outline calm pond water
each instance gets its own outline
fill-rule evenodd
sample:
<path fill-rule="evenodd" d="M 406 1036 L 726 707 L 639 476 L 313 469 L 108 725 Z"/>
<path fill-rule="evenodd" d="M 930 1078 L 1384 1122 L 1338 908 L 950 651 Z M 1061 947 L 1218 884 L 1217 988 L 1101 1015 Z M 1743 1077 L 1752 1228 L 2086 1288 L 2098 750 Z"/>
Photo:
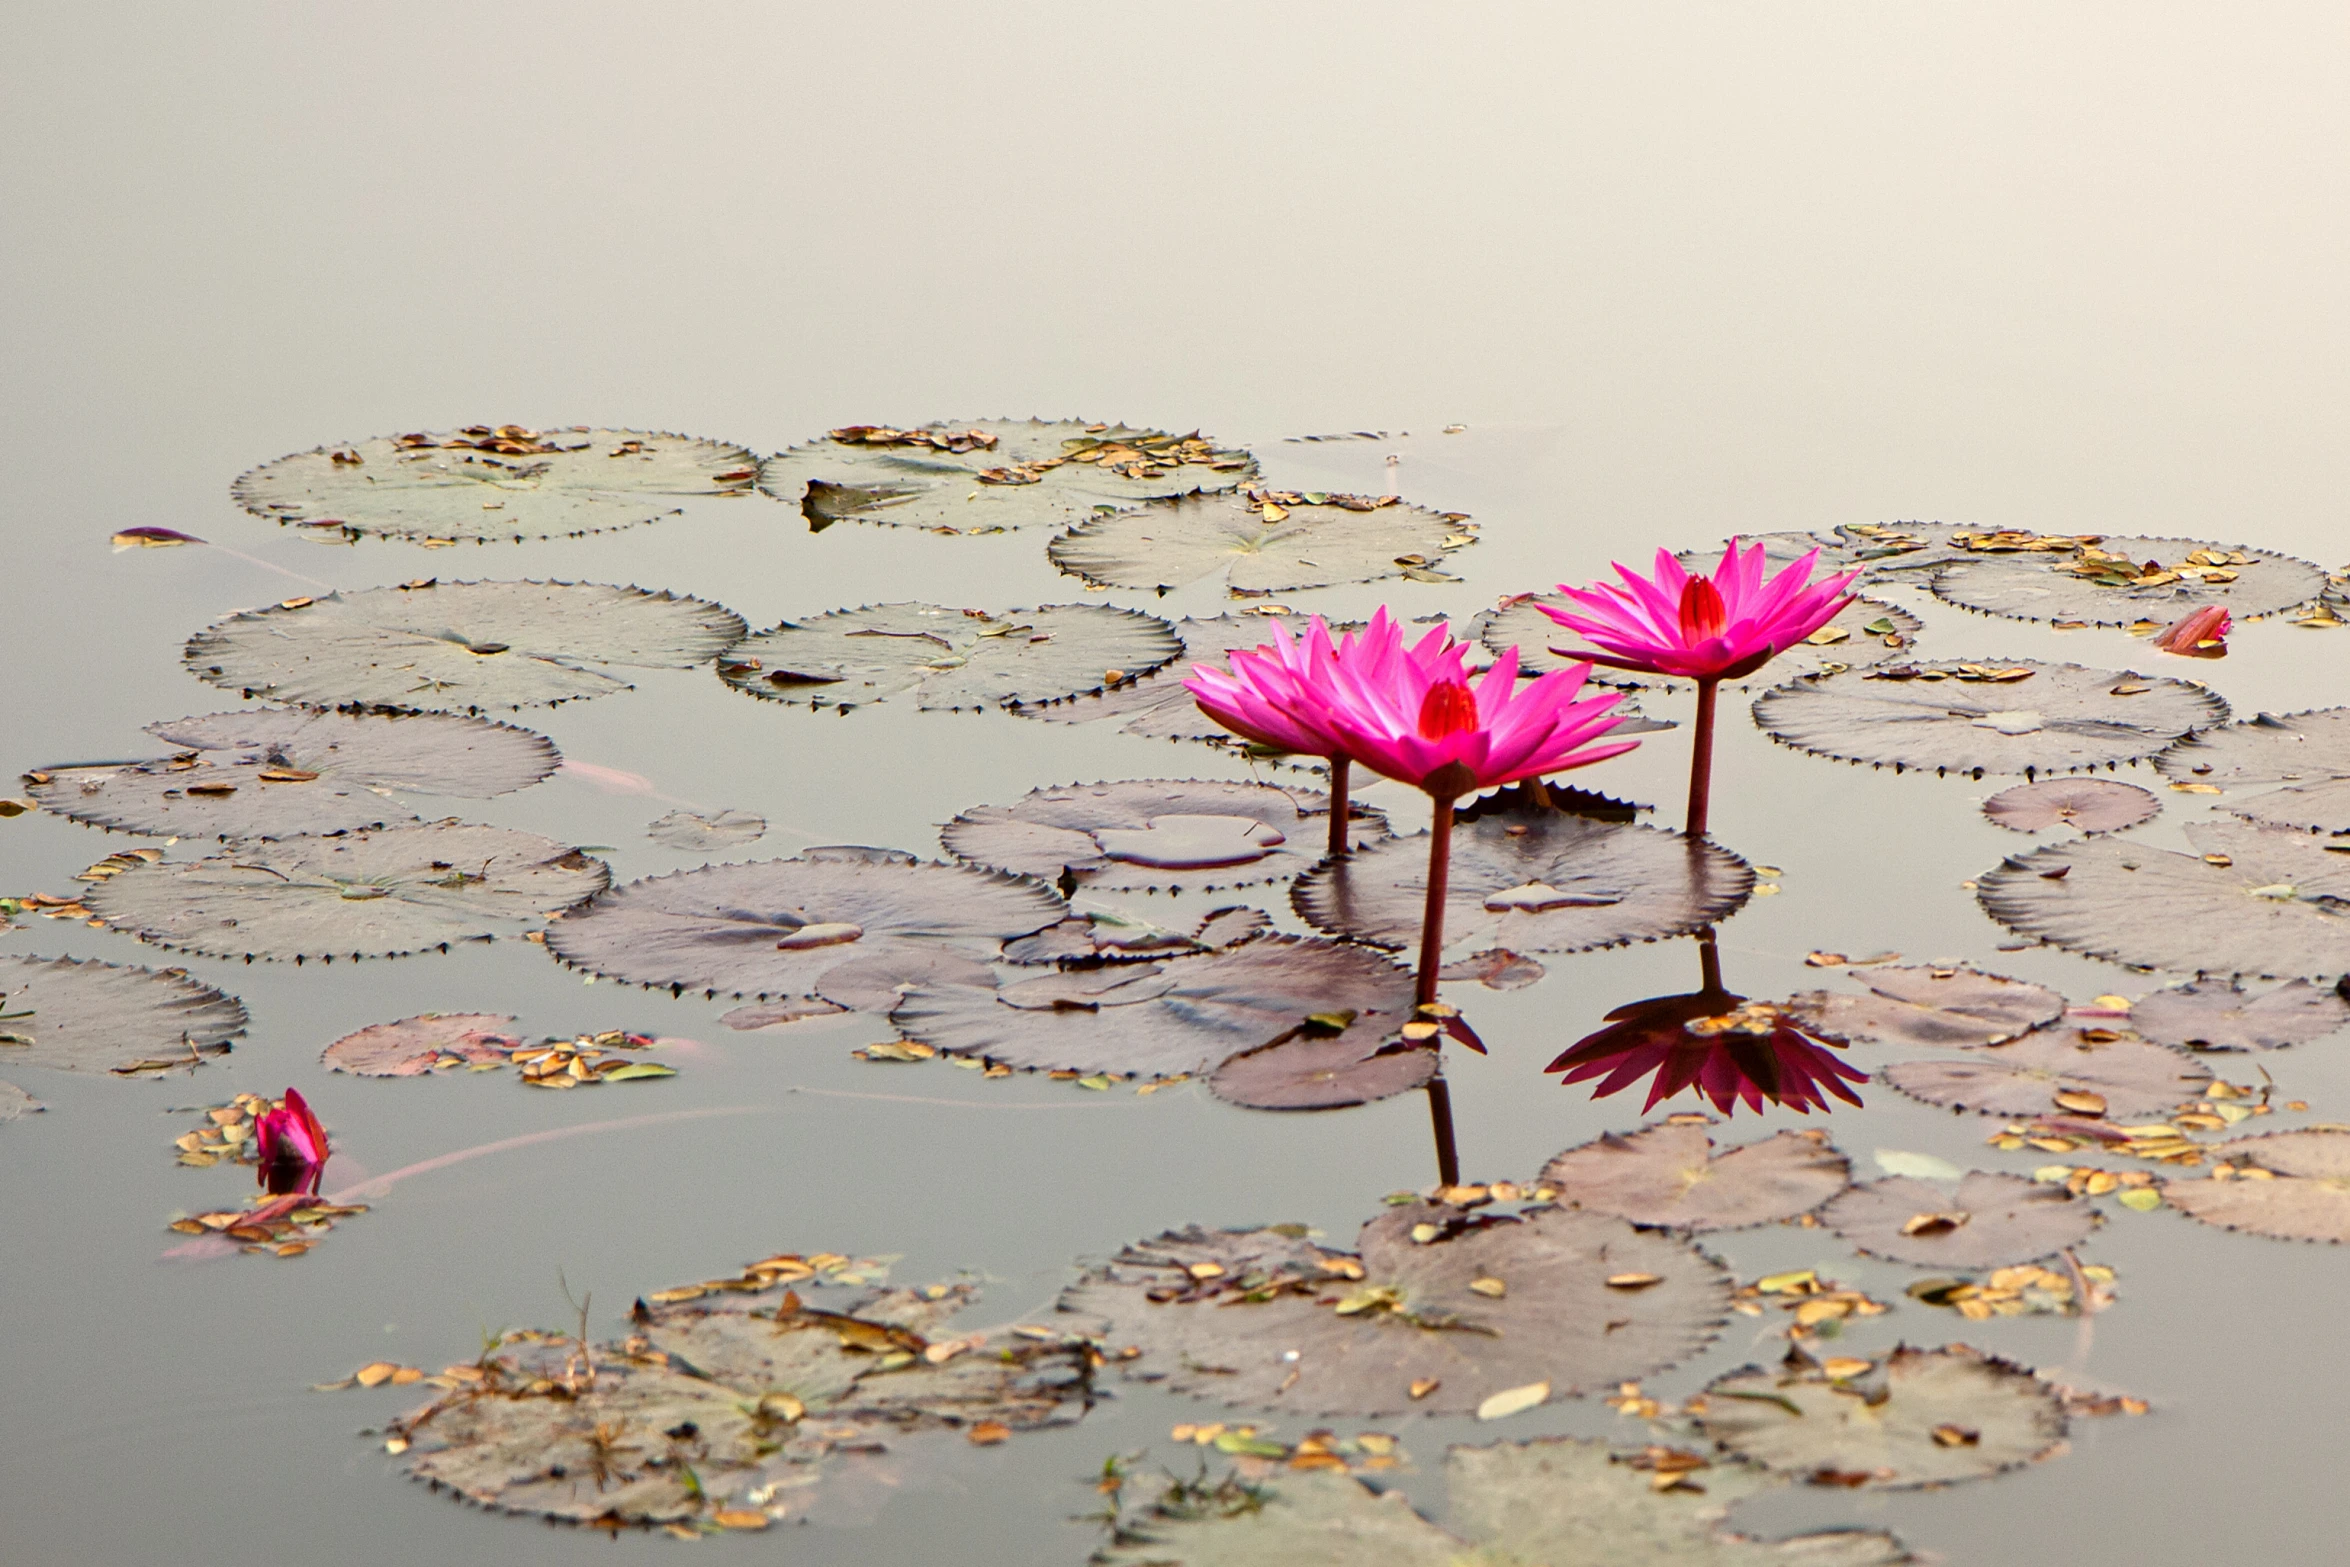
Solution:
<path fill-rule="evenodd" d="M 706 8 L 413 6 L 395 22 L 262 8 L 16 7 L 0 105 L 0 318 L 8 346 L 0 601 L 11 661 L 0 770 L 154 753 L 141 725 L 235 704 L 180 668 L 183 639 L 237 607 L 436 574 L 634 583 L 715 598 L 752 624 L 886 599 L 1001 608 L 1079 599 L 1032 532 L 971 540 L 844 524 L 812 537 L 791 508 L 754 495 L 590 539 L 433 551 L 399 542 L 323 548 L 232 505 L 236 473 L 313 444 L 486 419 L 685 430 L 772 452 L 843 423 L 1045 413 L 1199 429 L 1257 452 L 1274 484 L 1378 491 L 1393 453 L 1404 496 L 1481 523 L 1456 585 L 1395 582 L 1282 596 L 1304 610 L 1460 616 L 1662 544 L 1901 517 L 2223 539 L 2340 566 L 2350 354 L 2347 26 L 2338 9 L 1707 7 L 1431 14 L 1396 5 L 1103 12 Z M 377 1358 L 433 1368 L 472 1356 L 485 1329 L 568 1323 L 564 1279 L 610 1336 L 634 1295 L 782 1250 L 899 1254 L 897 1281 L 983 1276 L 982 1323 L 1034 1318 L 1085 1260 L 1172 1226 L 1305 1222 L 1343 1242 L 1387 1192 L 1434 1179 L 1420 1098 L 1307 1117 L 1240 1112 L 1191 1084 L 1147 1097 L 851 1057 L 888 1028 L 858 1014 L 779 1035 L 730 1033 L 718 1003 L 597 983 L 510 941 L 363 965 L 186 963 L 251 1009 L 250 1033 L 191 1083 L 10 1070 L 49 1110 L 0 1128 L 0 1562 L 665 1561 L 686 1545 L 491 1517 L 406 1482 L 362 1431 L 417 1403 L 410 1390 L 308 1392 Z M 1954 1562 L 2338 1561 L 2343 1254 L 2116 1208 L 2083 1255 L 2120 1273 L 2111 1313 L 1964 1323 L 1901 1297 L 1916 1270 L 1856 1259 L 1826 1231 L 1773 1227 L 1705 1239 L 1741 1277 L 1813 1265 L 1898 1306 L 1852 1334 L 1867 1349 L 1962 1338 L 2073 1383 L 2151 1400 L 2147 1417 L 2075 1421 L 2068 1454 L 1994 1480 L 1933 1492 L 1778 1491 L 1734 1515 L 1757 1534 L 1862 1522 Z M 850 842 L 930 854 L 955 812 L 1072 779 L 1249 775 L 1233 755 L 1076 727 L 884 705 L 842 719 L 746 701 L 705 670 L 643 674 L 632 693 L 515 715 L 576 761 L 645 775 L 664 799 L 605 792 L 572 776 L 446 811 L 602 848 L 616 883 L 701 862 L 644 837 L 672 801 L 760 812 L 773 826 L 740 860 Z M 1722 927 L 1728 983 L 1761 998 L 1818 985 L 1811 949 L 1970 960 L 2086 998 L 2162 982 L 2048 948 L 2014 951 L 1961 885 L 2021 845 L 1975 809 L 2003 783 L 1871 773 L 1776 747 L 1726 700 L 1713 832 L 1784 882 Z M 1082 1423 L 885 1472 L 862 1515 L 703 1547 L 794 1562 L 1076 1563 L 1099 1541 L 1086 1479 L 1113 1452 L 1186 1467 L 1167 1430 L 1219 1410 L 1118 1385 Z M 336 1132 L 336 1182 L 531 1133 L 668 1112 L 728 1112 L 582 1133 L 410 1176 L 301 1260 L 165 1261 L 167 1220 L 241 1195 L 244 1173 L 174 1167 L 179 1108 L 295 1084 Z M 1691 983 L 1688 941 L 1557 958 L 1533 988 L 1462 996 L 1493 1054 L 1447 1054 L 1466 1175 L 1526 1178 L 1551 1154 L 1642 1118 L 1539 1074 L 1613 1005 Z M 676 1079 L 566 1096 L 481 1077 L 376 1082 L 326 1073 L 317 1052 L 350 1029 L 427 1010 L 513 1012 L 536 1034 L 624 1027 L 700 1041 Z M 2239 628 L 2225 663 L 2185 665 L 2246 716 L 2350 701 L 2350 636 L 2267 622 Z M 2150 666 L 2141 642 L 1974 615 L 1901 587 L 1926 655 Z M 1866 1177 L 1876 1148 L 2029 1171 L 1981 1145 L 1996 1123 L 1932 1110 L 1879 1084 L 1824 1124 Z M 1639 1423 L 1578 1400 L 1504 1421 L 1391 1420 L 1415 1463 L 1401 1483 L 1440 1517 L 1445 1445 L 1558 1432 L 1639 1441 Z M 38 813 L 0 822 L 0 892 L 51 891 L 127 840 Z M 2350 1120 L 2350 1050 L 2340 1036 L 2260 1062 L 2317 1119 Z M 1673 817 L 1686 752 L 1683 728 L 1588 777 Z M 124 935 L 29 918 L 0 951 L 172 964 Z M 1710 1350 L 1647 1384 L 1674 1398 L 1777 1345 L 1737 1317 Z M 112 530 L 177 527 L 231 548 L 108 553 Z M 1172 617 L 1225 607 L 1204 588 L 1100 597 Z M 2141 838 L 2176 847 L 2198 801 L 2169 795 Z M 1416 831 L 1415 797 L 1384 784 L 1365 795 Z"/>

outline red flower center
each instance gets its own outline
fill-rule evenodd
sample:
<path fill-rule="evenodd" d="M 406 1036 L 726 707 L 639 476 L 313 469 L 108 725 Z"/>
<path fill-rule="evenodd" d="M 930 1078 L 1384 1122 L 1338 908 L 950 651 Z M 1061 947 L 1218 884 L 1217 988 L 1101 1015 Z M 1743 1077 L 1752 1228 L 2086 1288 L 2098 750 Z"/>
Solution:
<path fill-rule="evenodd" d="M 1423 738 L 1433 740 L 1477 728 L 1481 721 L 1474 695 L 1464 682 L 1452 681 L 1432 686 L 1425 695 L 1418 721 L 1418 731 Z"/>
<path fill-rule="evenodd" d="M 1680 627 L 1685 641 L 1696 642 L 1720 636 L 1726 629 L 1728 621 L 1724 600 L 1710 578 L 1699 576 L 1688 580 L 1682 592 L 1679 609 Z"/>

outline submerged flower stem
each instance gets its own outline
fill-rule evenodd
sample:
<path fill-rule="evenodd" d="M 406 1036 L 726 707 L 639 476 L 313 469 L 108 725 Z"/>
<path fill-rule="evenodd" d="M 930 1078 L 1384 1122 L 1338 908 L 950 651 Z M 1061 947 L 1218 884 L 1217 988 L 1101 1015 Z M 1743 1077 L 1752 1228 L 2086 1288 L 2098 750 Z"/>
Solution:
<path fill-rule="evenodd" d="M 1446 1187 L 1459 1186 L 1459 1169 L 1448 1084 L 1440 1074 L 1431 1079 L 1427 1087 L 1438 1168 L 1439 1184 Z"/>
<path fill-rule="evenodd" d="M 1444 941 L 1444 911 L 1448 890 L 1449 855 L 1455 805 L 1452 798 L 1435 797 L 1430 839 L 1430 858 L 1415 1000 L 1420 1006 L 1436 1001 Z"/>
<path fill-rule="evenodd" d="M 1351 759 L 1343 754 L 1331 758 L 1329 779 L 1330 815 L 1328 854 L 1333 859 L 1342 858 L 1349 853 L 1350 805 L 1349 794 Z"/>
<path fill-rule="evenodd" d="M 1697 706 L 1693 722 L 1691 775 L 1685 829 L 1686 836 L 1694 841 L 1706 836 L 1708 822 L 1713 738 L 1719 676 L 1697 678 Z"/>

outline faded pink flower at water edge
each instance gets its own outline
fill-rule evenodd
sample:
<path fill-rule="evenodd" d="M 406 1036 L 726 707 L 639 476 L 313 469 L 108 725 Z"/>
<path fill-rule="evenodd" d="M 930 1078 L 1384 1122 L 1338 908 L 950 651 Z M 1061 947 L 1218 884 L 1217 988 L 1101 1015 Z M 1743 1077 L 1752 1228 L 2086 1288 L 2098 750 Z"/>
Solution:
<path fill-rule="evenodd" d="M 258 1161 L 265 1171 L 274 1166 L 290 1166 L 308 1170 L 324 1165 L 331 1151 L 325 1130 L 298 1091 L 289 1087 L 280 1106 L 262 1113 L 255 1125 Z"/>
<path fill-rule="evenodd" d="M 2223 606 L 2211 605 L 2199 607 L 2154 635 L 2150 641 L 2159 651 L 2186 656 L 2214 656 L 2225 651 L 2225 638 L 2231 628 L 2231 616 Z"/>
<path fill-rule="evenodd" d="M 1853 599 L 1844 590 L 1858 574 L 1857 569 L 1812 584 L 1819 551 L 1813 550 L 1767 579 L 1764 574 L 1765 548 L 1759 543 L 1744 550 L 1732 538 L 1719 565 L 1711 574 L 1691 576 L 1669 551 L 1659 549 L 1652 578 L 1615 564 L 1622 584 L 1600 582 L 1588 588 L 1558 587 L 1574 608 L 1538 605 L 1554 622 L 1579 633 L 1604 652 L 1595 661 L 1639 671 L 1699 679 L 1741 678 L 1818 630 Z M 1564 657 L 1592 657 L 1576 650 L 1558 649 Z"/>

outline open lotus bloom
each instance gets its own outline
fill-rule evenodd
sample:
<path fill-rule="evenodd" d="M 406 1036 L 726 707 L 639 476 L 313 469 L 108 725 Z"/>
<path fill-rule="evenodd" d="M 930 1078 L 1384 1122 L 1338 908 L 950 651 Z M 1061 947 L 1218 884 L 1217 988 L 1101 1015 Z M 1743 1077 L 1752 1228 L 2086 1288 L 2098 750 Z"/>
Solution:
<path fill-rule="evenodd" d="M 2225 655 L 2225 638 L 2231 627 L 2231 616 L 2223 606 L 2202 606 L 2157 633 L 2151 639 L 2152 645 L 2162 651 L 2178 655 L 2211 657 Z"/>
<path fill-rule="evenodd" d="M 1436 627 L 1408 648 L 1383 605 L 1361 632 L 1349 632 L 1334 645 L 1325 619 L 1314 615 L 1303 634 L 1294 636 L 1278 620 L 1271 625 L 1272 640 L 1254 649 L 1230 653 L 1230 671 L 1208 664 L 1195 665 L 1186 686 L 1203 712 L 1227 728 L 1256 743 L 1291 753 L 1335 757 L 1342 754 L 1334 738 L 1295 716 L 1295 692 L 1320 682 L 1344 660 L 1368 667 L 1375 678 L 1389 678 L 1395 661 L 1449 669 L 1457 678 L 1466 649 L 1452 645 L 1445 627 Z"/>
<path fill-rule="evenodd" d="M 1702 679 L 1741 678 L 1819 629 L 1852 600 L 1845 590 L 1858 571 L 1811 583 L 1819 552 L 1813 551 L 1766 579 L 1762 544 L 1744 550 L 1732 539 L 1719 566 L 1709 575 L 1691 576 L 1668 550 L 1658 550 L 1653 579 L 1616 564 L 1622 585 L 1602 582 L 1581 590 L 1561 584 L 1558 589 L 1576 608 L 1539 606 L 1552 620 L 1582 635 L 1604 652 L 1597 656 L 1562 648 L 1561 653 L 1633 670 Z"/>
<path fill-rule="evenodd" d="M 327 1133 L 298 1091 L 289 1087 L 280 1106 L 266 1111 L 256 1120 L 255 1135 L 262 1183 L 274 1192 L 290 1191 L 302 1186 L 314 1191 L 330 1150 Z"/>
<path fill-rule="evenodd" d="M 1828 1094 L 1857 1107 L 1863 1102 L 1849 1085 L 1868 1080 L 1774 1008 L 1715 988 L 1692 994 L 1660 997 L 1629 1004 L 1608 1014 L 1610 1026 L 1585 1038 L 1548 1064 L 1568 1084 L 1600 1079 L 1592 1097 L 1608 1097 L 1646 1078 L 1653 1081 L 1644 1111 L 1692 1086 L 1726 1115 L 1741 1101 L 1758 1113 L 1767 1101 L 1803 1113 L 1829 1110 Z"/>

